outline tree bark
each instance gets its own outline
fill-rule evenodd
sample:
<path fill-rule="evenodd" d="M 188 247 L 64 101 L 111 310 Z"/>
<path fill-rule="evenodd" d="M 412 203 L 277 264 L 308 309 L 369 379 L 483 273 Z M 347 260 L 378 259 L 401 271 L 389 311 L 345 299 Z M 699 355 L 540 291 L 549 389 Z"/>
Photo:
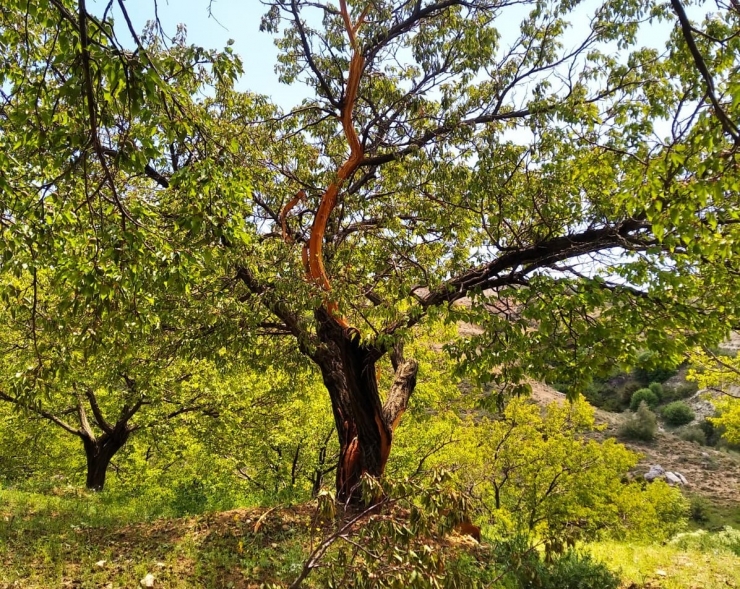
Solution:
<path fill-rule="evenodd" d="M 322 343 L 313 356 L 322 373 L 323 381 L 330 395 L 340 449 L 336 480 L 337 500 L 351 504 L 360 504 L 362 500 L 360 482 L 364 473 L 378 478 L 383 475 L 391 448 L 394 430 L 406 408 L 416 383 L 417 364 L 414 360 L 395 362 L 396 375 L 385 405 L 381 401 L 377 383 L 375 365 L 386 351 L 373 345 L 362 344 L 356 330 L 343 328 L 326 310 L 320 309 L 316 314 L 318 324 L 317 335 Z"/>
<path fill-rule="evenodd" d="M 98 438 L 87 435 L 81 436 L 87 460 L 87 470 L 86 487 L 91 490 L 100 491 L 104 489 L 108 467 L 112 458 L 125 444 L 130 434 L 130 429 L 125 426 L 121 428 L 117 428 L 111 433 L 105 433 Z"/>

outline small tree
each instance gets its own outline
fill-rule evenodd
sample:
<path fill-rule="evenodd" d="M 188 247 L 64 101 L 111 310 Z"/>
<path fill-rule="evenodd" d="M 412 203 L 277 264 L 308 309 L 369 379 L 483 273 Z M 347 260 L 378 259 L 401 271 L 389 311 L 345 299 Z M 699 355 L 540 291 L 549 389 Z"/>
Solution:
<path fill-rule="evenodd" d="M 551 403 L 543 416 L 540 406 L 518 398 L 510 402 L 499 419 L 492 420 L 476 418 L 476 423 L 469 423 L 470 432 L 464 444 L 450 447 L 445 456 L 460 468 L 460 477 L 465 485 L 474 489 L 485 506 L 480 512 L 490 514 L 494 526 L 506 537 L 521 533 L 546 543 L 550 550 L 561 551 L 572 542 L 594 538 L 600 530 L 608 529 L 615 535 L 669 534 L 682 517 L 657 515 L 664 509 L 659 503 L 675 504 L 681 502 L 680 492 L 659 497 L 641 493 L 640 485 L 624 484 L 621 479 L 637 462 L 637 456 L 612 439 L 601 443 L 585 440 L 583 434 L 596 429 L 593 410 L 584 400 L 572 403 Z M 642 518 L 649 510 L 654 510 L 649 524 Z"/>
<path fill-rule="evenodd" d="M 693 421 L 695 417 L 694 413 L 686 403 L 682 401 L 676 401 L 664 406 L 661 410 L 661 414 L 664 420 L 669 424 L 675 426 L 684 425 Z"/>
<path fill-rule="evenodd" d="M 644 389 L 639 389 L 633 393 L 630 402 L 630 408 L 633 412 L 638 410 L 641 403 L 645 403 L 652 408 L 658 404 L 659 400 L 656 394 L 650 388 L 642 388 Z"/>
<path fill-rule="evenodd" d="M 642 401 L 634 414 L 628 417 L 626 421 L 620 427 L 618 433 L 620 437 L 630 440 L 646 441 L 647 442 L 654 440 L 657 430 L 657 420 L 655 415 L 650 409 L 646 402 Z"/>

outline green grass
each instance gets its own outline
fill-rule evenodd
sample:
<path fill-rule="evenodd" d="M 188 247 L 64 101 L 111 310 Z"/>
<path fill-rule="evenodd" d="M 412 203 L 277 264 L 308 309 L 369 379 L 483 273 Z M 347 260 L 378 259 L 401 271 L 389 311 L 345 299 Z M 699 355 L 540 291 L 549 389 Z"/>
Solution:
<path fill-rule="evenodd" d="M 595 558 L 603 562 L 620 575 L 624 587 L 659 587 L 663 589 L 716 589 L 740 586 L 740 557 L 727 550 L 718 549 L 706 551 L 697 549 L 685 549 L 671 544 L 661 545 L 642 545 L 610 541 L 591 544 L 585 547 Z"/>
<path fill-rule="evenodd" d="M 80 493 L 76 495 L 56 497 L 0 489 L 0 588 L 19 587 L 31 589 L 69 586 L 84 588 L 115 587 L 140 587 L 140 581 L 148 572 L 154 575 L 159 587 L 181 588 L 192 587 L 247 587 L 252 580 L 292 580 L 302 564 L 304 556 L 305 528 L 275 512 L 255 532 L 255 524 L 265 508 L 246 509 L 175 519 L 159 517 L 163 507 L 134 497 L 127 501 L 104 494 Z"/>
<path fill-rule="evenodd" d="M 0 489 L 0 588 L 44 589 L 52 587 L 99 588 L 139 587 L 141 579 L 149 573 L 154 575 L 157 587 L 180 589 L 190 588 L 253 587 L 268 581 L 287 586 L 298 574 L 312 542 L 310 531 L 315 507 L 308 504 L 271 510 L 261 506 L 180 518 L 164 517 L 166 506 L 148 498 L 78 492 L 51 496 Z M 708 589 L 740 586 L 740 557 L 715 540 L 715 534 L 691 536 L 680 544 L 648 545 L 608 542 L 585 545 L 585 549 L 621 576 L 625 587 L 698 588 Z M 318 587 L 320 577 L 308 579 L 307 587 Z"/>
<path fill-rule="evenodd" d="M 740 530 L 740 504 L 731 503 L 729 504 L 720 504 L 709 501 L 703 497 L 694 495 L 690 496 L 692 516 L 689 522 L 689 526 L 691 530 L 705 529 L 712 531 L 721 529 L 728 525 Z"/>

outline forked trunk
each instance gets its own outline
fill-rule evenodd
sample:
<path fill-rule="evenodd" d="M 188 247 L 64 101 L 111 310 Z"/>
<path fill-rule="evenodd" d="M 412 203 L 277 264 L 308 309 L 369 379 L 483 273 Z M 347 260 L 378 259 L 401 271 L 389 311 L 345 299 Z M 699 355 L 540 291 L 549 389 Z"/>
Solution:
<path fill-rule="evenodd" d="M 414 360 L 404 361 L 400 358 L 395 362 L 396 374 L 392 388 L 383 405 L 378 391 L 375 365 L 385 352 L 379 348 L 360 344 L 360 339 L 353 330 L 345 330 L 324 312 L 318 312 L 317 317 L 319 325 L 318 334 L 323 344 L 314 356 L 321 369 L 324 383 L 330 395 L 339 440 L 340 450 L 336 481 L 337 500 L 356 505 L 362 502 L 360 483 L 363 473 L 378 477 L 383 475 L 391 448 L 394 429 L 406 407 L 415 386 L 418 366 Z"/>
<path fill-rule="evenodd" d="M 98 491 L 102 491 L 104 487 L 108 468 L 113 457 L 123 446 L 126 442 L 130 432 L 126 427 L 121 430 L 116 430 L 111 434 L 104 434 L 98 438 L 91 438 L 87 436 L 82 437 L 83 444 L 85 451 L 87 462 L 87 470 L 86 487 L 91 490 Z"/>

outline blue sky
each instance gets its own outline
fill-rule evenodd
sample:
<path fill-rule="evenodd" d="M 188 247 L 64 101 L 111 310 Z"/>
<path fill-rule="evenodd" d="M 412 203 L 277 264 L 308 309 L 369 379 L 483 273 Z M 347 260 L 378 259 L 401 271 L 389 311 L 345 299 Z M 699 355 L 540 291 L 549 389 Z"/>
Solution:
<path fill-rule="evenodd" d="M 189 42 L 208 48 L 223 48 L 229 39 L 234 39 L 234 50 L 244 59 L 245 75 L 239 82 L 239 88 L 246 89 L 271 96 L 275 102 L 286 108 L 299 103 L 305 90 L 298 86 L 290 87 L 279 83 L 274 69 L 277 54 L 272 35 L 259 31 L 259 22 L 266 9 L 258 0 L 214 0 L 212 7 L 215 18 L 209 18 L 208 10 L 209 0 L 158 0 L 158 13 L 166 33 L 173 34 L 178 23 L 186 24 Z M 154 0 L 124 0 L 127 10 L 137 31 L 142 30 L 146 22 L 154 19 L 155 5 Z M 108 0 L 97 0 L 88 4 L 88 9 L 100 14 L 104 9 Z M 121 23 L 120 13 L 115 9 L 116 20 Z M 126 42 L 126 35 L 121 34 L 121 40 Z"/>
<path fill-rule="evenodd" d="M 212 0 L 213 18 L 208 15 L 209 0 L 156 0 L 159 16 L 166 33 L 173 34 L 178 24 L 186 24 L 189 42 L 208 48 L 223 48 L 229 39 L 234 39 L 234 49 L 244 60 L 245 74 L 238 84 L 238 88 L 252 91 L 270 96 L 275 103 L 286 109 L 299 104 L 306 95 L 307 88 L 299 84 L 288 86 L 279 83 L 275 68 L 277 53 L 273 36 L 259 31 L 260 20 L 267 8 L 258 0 Z M 588 29 L 589 16 L 598 4 L 598 0 L 586 0 L 569 16 L 572 24 L 564 38 L 565 44 L 572 47 L 579 44 Z M 532 7 L 526 6 L 507 10 L 498 26 L 504 46 L 514 40 L 519 32 L 519 22 Z M 155 0 L 124 0 L 136 30 L 141 31 L 148 20 L 153 20 L 155 13 Z M 671 26 L 668 22 L 645 27 L 640 37 L 642 44 L 655 47 L 662 47 Z M 109 0 L 88 0 L 88 9 L 98 14 L 104 10 Z M 113 12 L 119 25 L 123 25 L 123 20 L 114 2 Z M 120 38 L 124 43 L 130 39 L 125 28 L 121 29 Z"/>

